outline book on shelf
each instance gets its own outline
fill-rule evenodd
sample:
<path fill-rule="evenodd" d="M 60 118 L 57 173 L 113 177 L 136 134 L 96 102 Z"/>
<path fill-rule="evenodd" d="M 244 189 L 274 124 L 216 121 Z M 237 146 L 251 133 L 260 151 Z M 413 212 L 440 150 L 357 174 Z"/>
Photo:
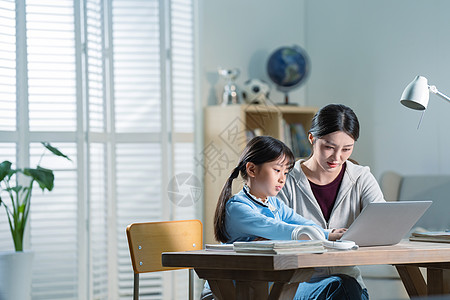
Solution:
<path fill-rule="evenodd" d="M 260 128 L 256 128 L 252 130 L 250 129 L 245 131 L 246 135 L 247 142 L 251 140 L 253 138 L 257 136 L 259 136 L 264 135 L 263 130 Z"/>
<path fill-rule="evenodd" d="M 290 130 L 290 126 L 283 118 L 282 120 L 282 137 L 286 145 L 292 150 L 292 140 Z"/>
<path fill-rule="evenodd" d="M 293 143 L 295 143 L 298 150 L 298 157 L 308 157 L 311 153 L 311 147 L 307 137 L 306 131 L 301 123 L 295 123 L 291 124 L 291 131 L 292 139 Z"/>
<path fill-rule="evenodd" d="M 253 130 L 246 130 L 246 138 L 247 142 L 249 141 L 256 136 Z"/>
<path fill-rule="evenodd" d="M 412 232 L 410 238 L 409 236 L 409 240 L 414 241 L 435 242 L 437 242 L 450 243 L 450 231 L 430 231 L 426 232 Z"/>
<path fill-rule="evenodd" d="M 262 241 L 236 242 L 233 243 L 234 252 L 251 253 L 280 254 L 310 253 L 320 253 L 327 252 L 323 245 L 322 241 L 318 240 L 264 240 Z"/>
<path fill-rule="evenodd" d="M 291 149 L 295 157 L 308 157 L 311 153 L 311 147 L 307 137 L 306 131 L 301 123 L 287 123 L 283 118 L 282 123 L 283 133 L 282 135 L 286 145 Z"/>

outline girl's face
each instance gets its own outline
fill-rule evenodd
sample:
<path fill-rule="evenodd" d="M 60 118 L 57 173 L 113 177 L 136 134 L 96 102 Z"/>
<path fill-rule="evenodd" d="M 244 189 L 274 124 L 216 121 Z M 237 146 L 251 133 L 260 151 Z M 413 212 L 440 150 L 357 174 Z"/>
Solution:
<path fill-rule="evenodd" d="M 284 156 L 274 161 L 265 163 L 261 165 L 257 166 L 251 163 L 247 163 L 247 173 L 249 177 L 249 181 L 247 184 L 249 185 L 251 193 L 255 196 L 259 198 L 264 199 L 269 196 L 276 196 L 283 187 L 285 183 L 287 173 L 289 172 L 289 162 Z"/>
<path fill-rule="evenodd" d="M 322 138 L 316 139 L 309 133 L 309 139 L 313 146 L 313 155 L 312 157 L 319 167 L 320 168 L 327 172 L 333 172 L 340 171 L 342 164 L 349 158 L 352 153 L 355 141 L 351 136 L 342 131 L 337 131 L 324 136 Z"/>

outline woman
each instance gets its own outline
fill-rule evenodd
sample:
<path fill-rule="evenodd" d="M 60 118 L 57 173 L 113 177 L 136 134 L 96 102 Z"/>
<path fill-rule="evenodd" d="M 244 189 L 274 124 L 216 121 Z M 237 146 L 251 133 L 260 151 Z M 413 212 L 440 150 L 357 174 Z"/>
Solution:
<path fill-rule="evenodd" d="M 338 104 L 330 104 L 320 109 L 313 118 L 311 128 L 308 134 L 308 139 L 312 146 L 312 154 L 308 159 L 297 161 L 293 169 L 287 176 L 285 186 L 277 196 L 299 214 L 328 230 L 335 228 L 348 228 L 368 203 L 385 201 L 378 183 L 368 168 L 352 163 L 349 159 L 359 135 L 359 122 L 353 110 L 346 106 Z M 348 291 L 360 299 L 368 299 L 368 295 L 358 267 L 337 267 L 333 268 L 317 268 L 311 282 L 300 284 L 299 289 L 305 291 L 305 299 L 314 295 L 315 299 L 339 299 L 331 295 L 327 295 L 323 287 L 325 282 L 345 285 Z"/>

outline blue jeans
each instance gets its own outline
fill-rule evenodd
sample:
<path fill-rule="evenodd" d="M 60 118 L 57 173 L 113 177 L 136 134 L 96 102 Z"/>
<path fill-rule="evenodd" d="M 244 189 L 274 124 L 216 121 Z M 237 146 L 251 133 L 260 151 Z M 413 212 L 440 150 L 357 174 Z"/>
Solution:
<path fill-rule="evenodd" d="M 340 300 L 354 300 L 358 299 L 364 300 L 368 300 L 369 296 L 366 289 L 362 289 L 358 282 L 353 277 L 343 274 L 338 274 L 325 277 L 312 278 L 310 281 L 300 283 L 294 298 L 296 300 L 308 300 L 312 299 L 317 300 L 329 300 L 333 299 Z"/>

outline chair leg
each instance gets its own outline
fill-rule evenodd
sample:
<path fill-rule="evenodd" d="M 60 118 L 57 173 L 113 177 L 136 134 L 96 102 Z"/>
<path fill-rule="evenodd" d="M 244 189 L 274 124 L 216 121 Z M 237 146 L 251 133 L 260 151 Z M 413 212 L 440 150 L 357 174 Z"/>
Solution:
<path fill-rule="evenodd" d="M 194 298 L 194 271 L 193 269 L 189 269 L 189 300 L 193 300 Z"/>
<path fill-rule="evenodd" d="M 133 296 L 133 300 L 138 300 L 139 296 L 139 273 L 134 273 L 134 279 Z"/>

